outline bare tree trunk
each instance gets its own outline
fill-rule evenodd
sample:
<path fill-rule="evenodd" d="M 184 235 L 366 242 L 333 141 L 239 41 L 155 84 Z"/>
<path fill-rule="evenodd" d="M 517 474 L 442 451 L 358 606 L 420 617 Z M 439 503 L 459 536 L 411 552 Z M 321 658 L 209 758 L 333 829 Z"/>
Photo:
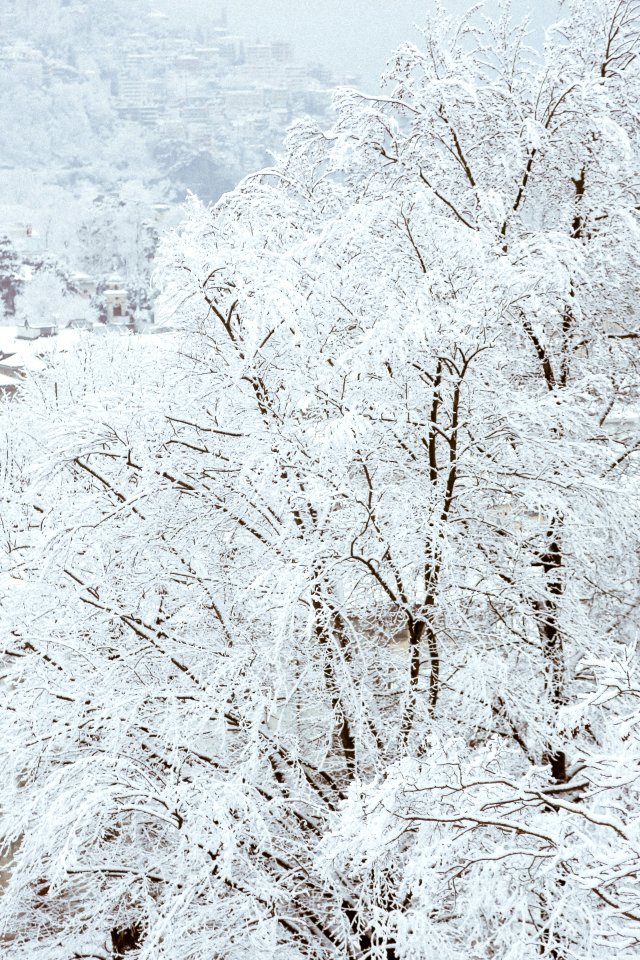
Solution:
<path fill-rule="evenodd" d="M 111 930 L 112 952 L 112 956 L 113 960 L 122 960 L 127 954 L 132 952 L 142 945 L 143 939 L 143 932 L 141 924 L 136 922 L 125 928 L 115 928 Z"/>
<path fill-rule="evenodd" d="M 555 716 L 561 706 L 565 703 L 564 678 L 564 661 L 562 637 L 558 624 L 558 606 L 563 593 L 563 585 L 561 573 L 562 555 L 559 543 L 559 535 L 561 524 L 560 518 L 556 518 L 547 534 L 548 542 L 547 551 L 540 557 L 547 580 L 547 597 L 541 606 L 544 615 L 541 625 L 543 652 L 546 665 L 546 682 Z M 551 752 L 548 757 L 552 775 L 556 783 L 567 783 L 567 767 L 565 750 Z"/>
<path fill-rule="evenodd" d="M 347 714 L 347 709 L 340 696 L 333 660 L 334 653 L 332 647 L 335 613 L 321 586 L 321 573 L 315 570 L 315 581 L 311 594 L 311 600 L 314 617 L 314 629 L 316 638 L 324 656 L 324 676 L 326 689 L 330 696 L 335 718 L 339 726 L 338 734 L 349 777 L 354 776 L 356 760 L 356 745 Z"/>

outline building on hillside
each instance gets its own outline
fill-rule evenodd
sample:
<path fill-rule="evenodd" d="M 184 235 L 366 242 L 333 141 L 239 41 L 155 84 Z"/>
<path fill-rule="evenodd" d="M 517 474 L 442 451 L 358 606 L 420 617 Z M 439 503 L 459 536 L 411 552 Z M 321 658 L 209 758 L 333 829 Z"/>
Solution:
<path fill-rule="evenodd" d="M 272 46 L 265 44 L 255 44 L 245 46 L 245 63 L 252 66 L 259 65 L 270 65 L 272 62 Z"/>
<path fill-rule="evenodd" d="M 128 293 L 124 285 L 122 278 L 117 274 L 113 274 L 107 279 L 104 294 L 106 313 L 106 323 L 119 326 L 131 323 L 132 319 L 129 314 L 128 303 Z"/>
<path fill-rule="evenodd" d="M 76 272 L 70 278 L 72 286 L 76 289 L 79 295 L 86 299 L 90 299 L 96 292 L 97 285 L 95 279 L 83 272 Z"/>
<path fill-rule="evenodd" d="M 264 90 L 258 87 L 238 89 L 227 89 L 224 93 L 224 103 L 227 113 L 234 116 L 241 115 L 251 115 L 255 113 L 260 113 L 264 110 L 265 102 L 265 97 Z"/>
<path fill-rule="evenodd" d="M 58 328 L 55 323 L 46 325 L 35 325 L 30 324 L 25 319 L 25 323 L 23 327 L 18 327 L 16 335 L 17 340 L 31 341 L 43 338 L 48 338 L 57 336 L 58 332 Z"/>
<path fill-rule="evenodd" d="M 293 49 L 290 43 L 277 41 L 279 42 L 271 42 L 271 55 L 273 60 L 278 63 L 289 63 L 293 61 Z"/>
<path fill-rule="evenodd" d="M 238 36 L 227 35 L 218 39 L 218 45 L 223 59 L 232 64 L 241 64 L 244 60 L 244 42 L 242 38 Z"/>
<path fill-rule="evenodd" d="M 41 254 L 45 251 L 45 245 L 39 230 L 25 217 L 24 219 L 5 222 L 0 226 L 0 233 L 8 237 L 15 250 L 24 257 L 29 257 Z"/>

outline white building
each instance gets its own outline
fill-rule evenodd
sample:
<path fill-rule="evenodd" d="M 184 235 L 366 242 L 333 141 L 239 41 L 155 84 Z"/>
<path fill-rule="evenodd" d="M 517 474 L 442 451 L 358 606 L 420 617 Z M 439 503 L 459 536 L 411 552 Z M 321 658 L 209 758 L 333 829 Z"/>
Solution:
<path fill-rule="evenodd" d="M 131 320 L 128 309 L 128 295 L 127 291 L 123 285 L 123 281 L 120 275 L 114 274 L 107 279 L 105 293 L 105 299 L 107 323 L 118 325 L 123 325 Z"/>

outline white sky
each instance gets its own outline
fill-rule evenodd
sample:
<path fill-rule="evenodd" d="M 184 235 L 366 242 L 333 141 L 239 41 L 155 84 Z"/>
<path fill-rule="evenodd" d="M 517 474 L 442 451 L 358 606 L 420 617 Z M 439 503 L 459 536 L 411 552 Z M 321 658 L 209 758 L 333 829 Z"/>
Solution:
<path fill-rule="evenodd" d="M 405 40 L 419 41 L 414 24 L 424 22 L 425 12 L 434 9 L 431 0 L 159 0 L 159 5 L 178 17 L 201 16 L 206 10 L 216 14 L 226 6 L 230 29 L 242 35 L 248 41 L 290 40 L 295 46 L 298 59 L 324 62 L 341 76 L 348 74 L 360 75 L 365 82 L 370 83 L 378 76 L 393 48 Z M 511 0 L 514 17 L 530 16 L 536 28 L 538 43 L 544 30 L 557 16 L 557 0 Z M 443 0 L 445 8 L 453 12 L 460 12 L 472 5 L 471 0 Z"/>

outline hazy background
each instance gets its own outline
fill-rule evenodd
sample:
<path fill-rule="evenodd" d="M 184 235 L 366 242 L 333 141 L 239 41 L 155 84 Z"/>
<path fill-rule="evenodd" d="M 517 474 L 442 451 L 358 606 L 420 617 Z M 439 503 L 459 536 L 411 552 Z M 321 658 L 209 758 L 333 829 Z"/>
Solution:
<path fill-rule="evenodd" d="M 248 42 L 282 40 L 294 43 L 299 59 L 324 62 L 339 75 L 358 75 L 369 84 L 376 79 L 394 47 L 406 40 L 419 42 L 415 25 L 424 22 L 425 14 L 435 12 L 435 4 L 426 0 L 228 0 L 160 0 L 158 6 L 177 19 L 184 19 L 185 15 L 197 17 L 209 12 L 218 14 L 226 7 L 230 29 L 243 34 Z M 541 43 L 545 28 L 558 17 L 559 0 L 512 0 L 512 13 L 515 18 L 531 17 L 537 43 Z M 472 6 L 472 0 L 443 0 L 442 5 L 447 12 L 460 13 Z M 487 10 L 496 9 L 496 3 L 488 3 Z"/>
<path fill-rule="evenodd" d="M 160 236 L 180 221 L 188 192 L 211 204 L 249 173 L 272 164 L 291 122 L 303 115 L 322 128 L 332 124 L 331 102 L 335 85 L 352 84 L 373 92 L 393 50 L 405 40 L 422 46 L 421 28 L 436 11 L 435 0 L 0 0 L 0 327 L 43 330 L 84 329 L 95 325 L 147 329 L 156 320 L 153 263 Z M 546 28 L 559 17 L 559 0 L 511 0 L 512 20 L 531 19 L 531 43 L 541 48 Z M 443 0 L 441 10 L 460 15 L 472 0 Z M 488 0 L 486 14 L 497 14 L 497 0 Z M 19 348 L 5 343 L 4 353 Z"/>

